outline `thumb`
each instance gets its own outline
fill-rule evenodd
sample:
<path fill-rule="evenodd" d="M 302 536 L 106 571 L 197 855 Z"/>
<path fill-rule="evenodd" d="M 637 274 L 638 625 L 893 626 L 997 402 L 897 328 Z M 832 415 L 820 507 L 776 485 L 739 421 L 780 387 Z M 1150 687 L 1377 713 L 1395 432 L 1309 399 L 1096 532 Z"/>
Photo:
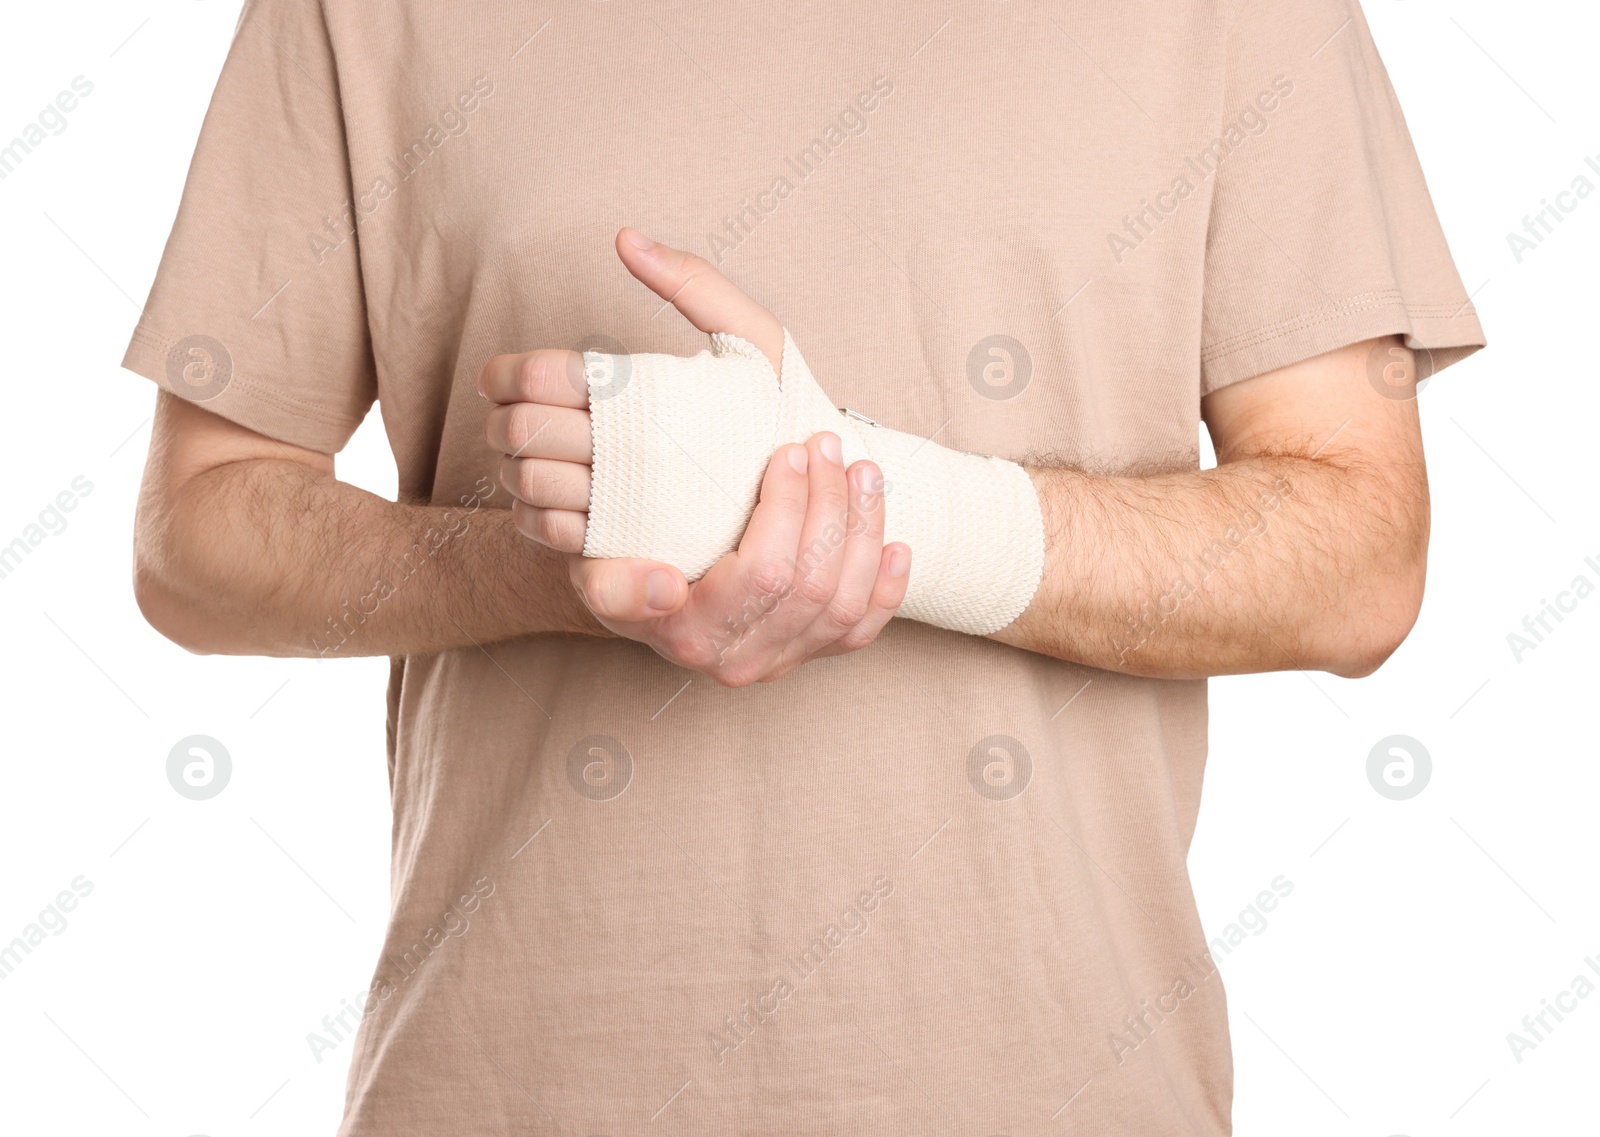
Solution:
<path fill-rule="evenodd" d="M 572 583 L 595 616 L 603 621 L 631 623 L 658 619 L 678 611 L 688 599 L 688 584 L 682 572 L 672 565 L 642 559 L 622 558 L 588 558 L 572 557 L 570 572 Z"/>
<path fill-rule="evenodd" d="M 699 256 L 655 242 L 631 227 L 620 230 L 615 243 L 618 255 L 631 274 L 672 305 L 695 327 L 706 334 L 720 332 L 738 336 L 755 345 L 768 359 L 775 372 L 782 373 L 783 325 L 775 316 L 726 278 L 718 269 Z"/>

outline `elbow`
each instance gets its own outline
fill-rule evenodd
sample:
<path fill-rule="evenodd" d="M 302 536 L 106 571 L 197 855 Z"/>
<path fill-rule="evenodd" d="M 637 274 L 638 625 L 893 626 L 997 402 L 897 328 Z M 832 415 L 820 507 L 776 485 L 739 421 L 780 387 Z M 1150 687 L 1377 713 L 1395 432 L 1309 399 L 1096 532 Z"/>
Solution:
<path fill-rule="evenodd" d="M 1388 660 L 1404 641 L 1416 619 L 1414 614 L 1409 621 L 1397 620 L 1379 621 L 1361 631 L 1360 635 L 1354 636 L 1329 671 L 1343 678 L 1354 679 L 1365 678 L 1373 674 Z"/>
<path fill-rule="evenodd" d="M 1341 677 L 1355 679 L 1370 676 L 1388 660 L 1406 639 L 1418 619 L 1424 594 L 1425 558 L 1425 553 L 1399 570 L 1382 576 L 1366 588 L 1358 589 L 1342 624 L 1330 671 Z"/>
<path fill-rule="evenodd" d="M 225 650 L 207 631 L 204 620 L 196 619 L 196 608 L 184 600 L 176 588 L 145 559 L 136 554 L 133 578 L 134 598 L 140 612 L 149 626 L 168 640 L 192 654 L 203 655 L 216 654 Z"/>
<path fill-rule="evenodd" d="M 1430 514 L 1425 481 L 1419 474 L 1414 482 L 1401 485 L 1380 481 L 1370 486 L 1368 495 L 1374 502 L 1387 503 L 1389 508 L 1379 513 L 1385 524 L 1375 527 L 1361 544 L 1363 553 L 1346 565 L 1344 604 L 1329 606 L 1337 615 L 1332 666 L 1327 669 L 1344 678 L 1362 678 L 1372 675 L 1398 650 L 1417 622 L 1424 597 L 1430 527 Z"/>
<path fill-rule="evenodd" d="M 215 581 L 208 586 L 196 564 L 199 559 L 174 510 L 158 508 L 159 504 L 145 499 L 136 515 L 132 583 L 135 602 L 148 625 L 168 640 L 194 655 L 233 654 L 239 650 L 229 640 L 227 622 L 216 618 Z"/>

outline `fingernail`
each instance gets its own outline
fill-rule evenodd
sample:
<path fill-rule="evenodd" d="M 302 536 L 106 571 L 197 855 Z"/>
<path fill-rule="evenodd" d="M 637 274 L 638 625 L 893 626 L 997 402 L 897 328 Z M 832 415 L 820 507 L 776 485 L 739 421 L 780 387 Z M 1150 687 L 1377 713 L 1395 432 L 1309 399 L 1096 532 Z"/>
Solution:
<path fill-rule="evenodd" d="M 671 609 L 676 599 L 676 584 L 672 575 L 660 569 L 649 571 L 646 578 L 646 599 L 649 606 L 661 612 Z"/>
<path fill-rule="evenodd" d="M 888 567 L 889 576 L 900 577 L 906 575 L 909 567 L 910 557 L 909 550 L 902 548 L 896 548 L 890 552 Z"/>
<path fill-rule="evenodd" d="M 868 465 L 860 469 L 858 476 L 860 487 L 863 493 L 875 494 L 881 491 L 882 485 L 882 474 L 876 466 Z"/>
<path fill-rule="evenodd" d="M 808 455 L 805 446 L 793 445 L 788 448 L 788 461 L 793 471 L 799 474 L 804 474 L 808 467 Z"/>
<path fill-rule="evenodd" d="M 635 229 L 626 228 L 624 232 L 626 240 L 636 248 L 642 251 L 649 251 L 655 247 L 655 243 L 649 238 Z"/>
<path fill-rule="evenodd" d="M 842 460 L 842 450 L 839 438 L 831 433 L 824 433 L 819 443 L 819 449 L 826 460 L 834 464 L 840 464 Z"/>

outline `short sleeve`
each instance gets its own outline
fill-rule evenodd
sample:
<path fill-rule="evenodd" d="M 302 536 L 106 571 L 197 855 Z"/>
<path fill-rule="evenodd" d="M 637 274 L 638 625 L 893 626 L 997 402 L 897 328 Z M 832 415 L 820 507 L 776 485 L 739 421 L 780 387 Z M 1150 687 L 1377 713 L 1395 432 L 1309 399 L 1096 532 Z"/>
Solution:
<path fill-rule="evenodd" d="M 330 453 L 343 448 L 375 398 L 376 380 L 350 204 L 352 183 L 334 54 L 319 0 L 253 0 L 244 8 L 202 128 L 177 215 L 148 298 L 123 360 L 123 366 L 232 421 L 281 440 Z"/>
<path fill-rule="evenodd" d="M 1216 176 L 1207 240 L 1202 325 L 1202 387 L 1205 392 L 1369 338 L 1399 333 L 1430 356 L 1434 372 L 1485 346 L 1480 323 L 1453 263 L 1402 113 L 1357 0 L 1254 0 L 1240 4 L 1228 33 L 1227 73 L 1220 137 L 1194 160 Z"/>

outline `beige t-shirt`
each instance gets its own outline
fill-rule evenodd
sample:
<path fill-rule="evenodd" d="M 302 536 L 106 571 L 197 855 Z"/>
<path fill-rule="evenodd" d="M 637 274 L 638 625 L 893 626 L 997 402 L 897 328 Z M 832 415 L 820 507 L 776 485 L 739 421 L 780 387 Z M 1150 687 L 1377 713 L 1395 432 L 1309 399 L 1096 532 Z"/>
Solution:
<path fill-rule="evenodd" d="M 706 256 L 783 320 L 838 404 L 955 448 L 1123 471 L 1194 470 L 1203 393 L 1366 337 L 1403 332 L 1444 367 L 1484 342 L 1437 222 L 1401 113 L 1355 0 L 1165 0 L 932 7 L 919 3 L 528 4 L 258 0 L 247 6 L 205 123 L 171 239 L 124 365 L 228 418 L 291 443 L 337 451 L 377 398 L 407 498 L 459 508 L 442 540 L 471 540 L 471 511 L 504 507 L 474 379 L 490 354 L 555 346 L 693 354 L 705 340 L 626 274 L 610 244 L 623 223 Z M 776 684 L 725 690 L 629 642 L 543 636 L 398 661 L 388 709 L 394 825 L 392 919 L 350 1072 L 345 1137 L 454 1133 L 703 1134 L 1226 1134 L 1232 1071 L 1223 992 L 1185 873 L 1206 748 L 1206 684 L 1130 678 L 899 620 L 867 651 L 809 664 Z M 306 636 L 337 653 L 338 621 Z M 427 556 L 397 571 L 426 588 Z"/>

